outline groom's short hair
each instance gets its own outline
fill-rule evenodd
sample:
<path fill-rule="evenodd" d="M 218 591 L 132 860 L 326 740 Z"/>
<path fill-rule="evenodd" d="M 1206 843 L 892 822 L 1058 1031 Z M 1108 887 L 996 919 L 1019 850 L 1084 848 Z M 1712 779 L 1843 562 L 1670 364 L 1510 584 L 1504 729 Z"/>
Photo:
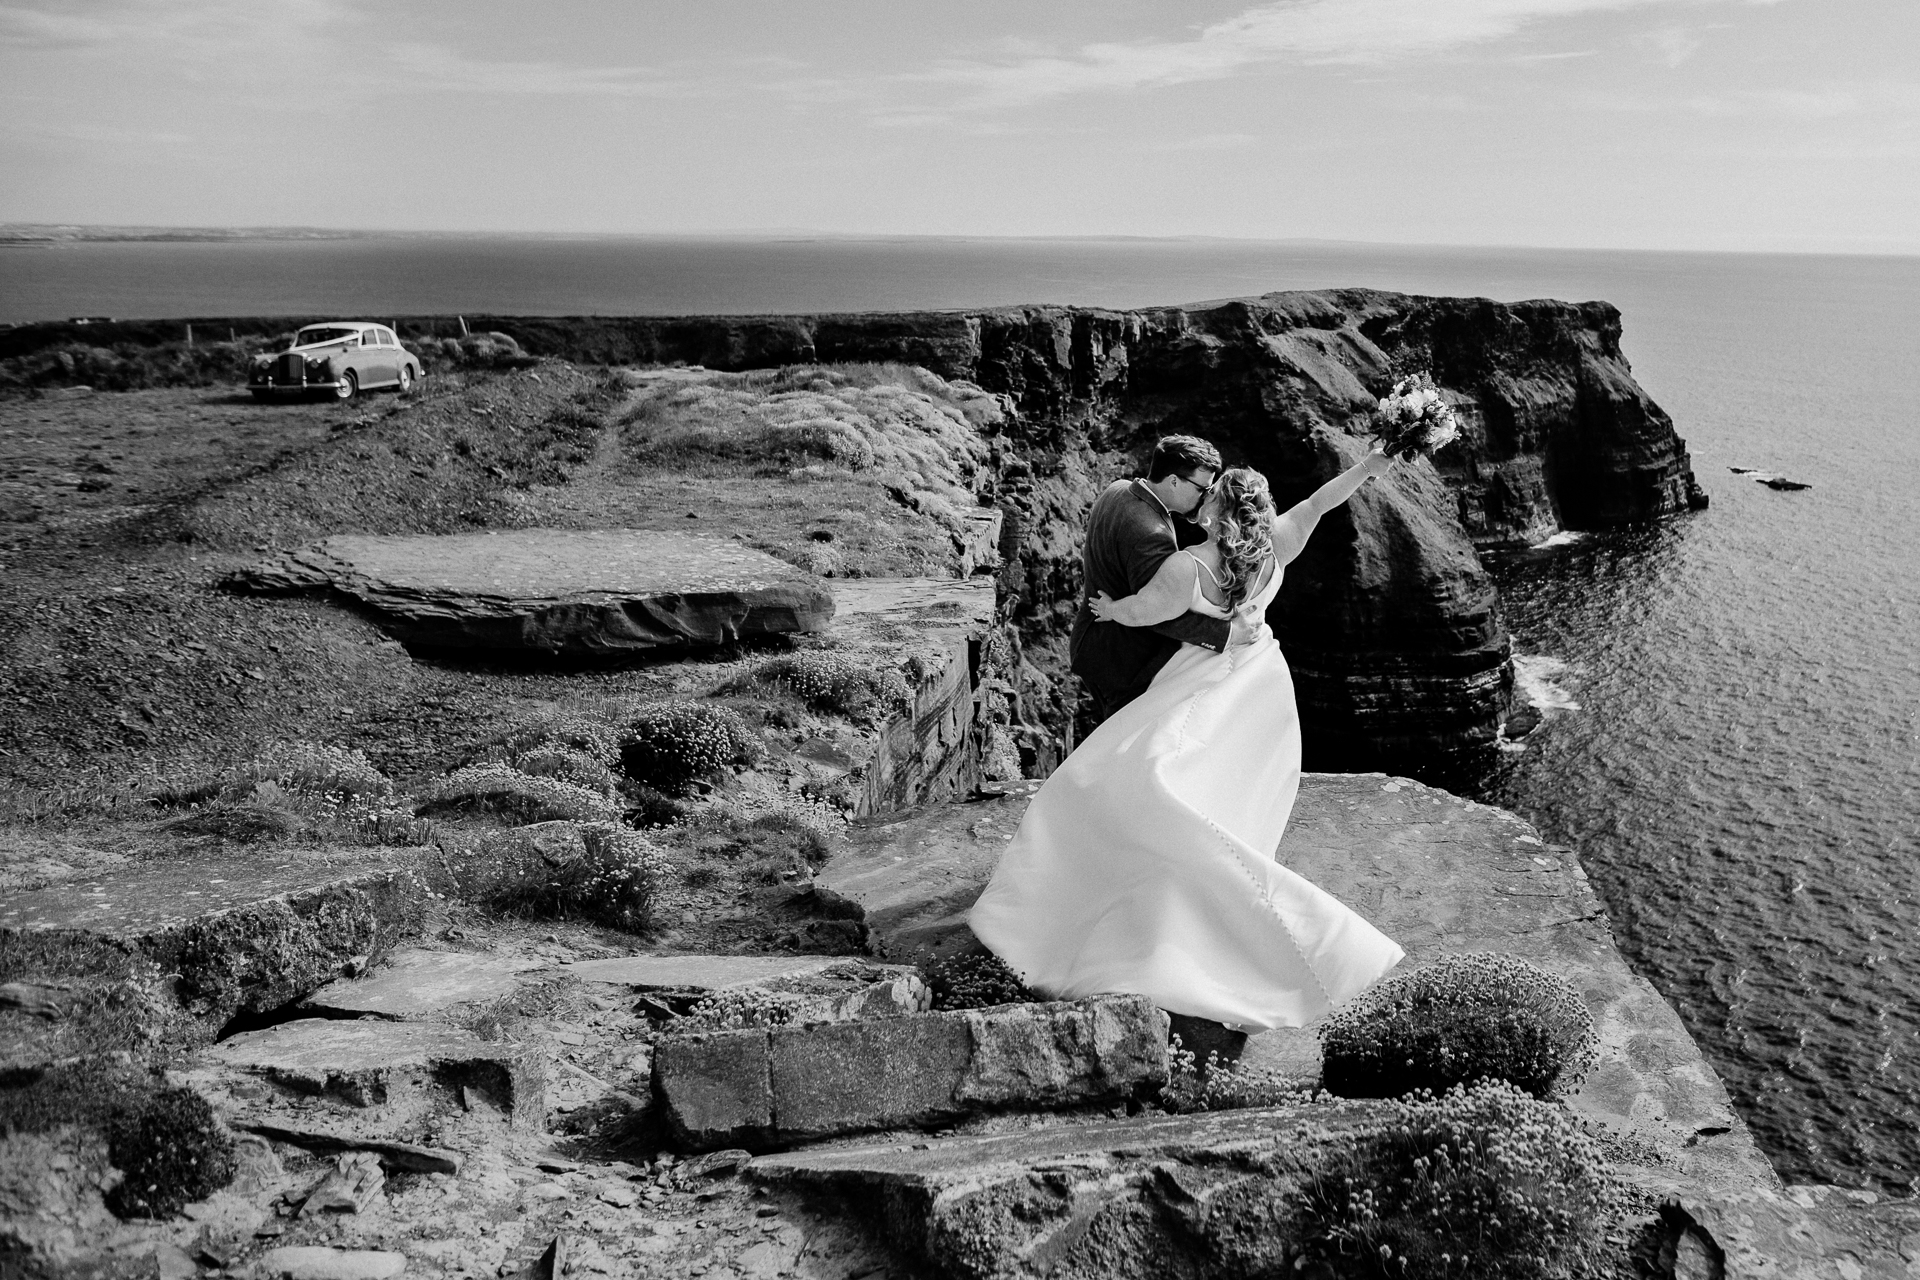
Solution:
<path fill-rule="evenodd" d="M 1207 441 L 1188 435 L 1171 435 L 1157 441 L 1148 459 L 1147 476 L 1148 481 L 1158 481 L 1174 474 L 1185 475 L 1200 467 L 1218 473 L 1222 465 L 1218 451 Z"/>

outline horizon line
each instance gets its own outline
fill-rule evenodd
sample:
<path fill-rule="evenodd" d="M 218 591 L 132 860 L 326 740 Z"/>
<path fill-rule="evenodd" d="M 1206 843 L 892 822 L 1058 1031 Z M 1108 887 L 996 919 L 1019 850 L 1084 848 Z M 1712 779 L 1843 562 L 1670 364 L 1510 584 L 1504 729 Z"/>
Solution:
<path fill-rule="evenodd" d="M 1502 243 L 1475 241 L 1411 241 L 1302 236 L 1270 237 L 1191 233 L 1153 235 L 1121 232 L 1085 233 L 860 232 L 802 228 L 757 228 L 657 231 L 478 229 L 422 229 L 318 226 L 309 224 L 188 224 L 92 223 L 18 220 L 0 222 L 0 247 L 27 247 L 35 243 L 217 240 L 236 239 L 460 239 L 696 241 L 706 240 L 775 242 L 816 240 L 873 243 L 910 241 L 939 242 L 1187 244 L 1196 243 L 1389 249 L 1563 253 L 1712 254 L 1759 256 L 1920 257 L 1920 243 L 1909 247 L 1821 248 L 1770 248 Z M 65 237 L 11 238 L 32 231 L 79 233 Z"/>

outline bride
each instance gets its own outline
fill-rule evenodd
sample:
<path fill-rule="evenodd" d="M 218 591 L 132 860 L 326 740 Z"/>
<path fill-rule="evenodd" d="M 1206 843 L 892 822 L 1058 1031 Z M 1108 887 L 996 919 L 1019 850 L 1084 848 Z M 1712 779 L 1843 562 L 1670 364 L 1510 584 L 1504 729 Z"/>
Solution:
<path fill-rule="evenodd" d="M 1276 515 L 1266 480 L 1250 468 L 1223 471 L 1198 512 L 1208 541 L 1170 556 L 1140 593 L 1114 601 L 1101 592 L 1089 603 L 1098 617 L 1132 627 L 1153 625 L 1191 611 L 1246 620 L 1254 638 L 1219 653 L 1184 643 L 1140 696 L 1119 709 L 1080 744 L 1037 794 L 968 920 L 976 936 L 1033 988 L 1060 999 L 1121 992 L 1143 995 L 1170 1013 L 1206 1018 L 1246 1031 L 1304 1025 L 1369 986 L 1401 960 L 1403 950 L 1345 905 L 1274 860 L 1298 791 L 1301 768 L 1300 734 L 1291 675 L 1263 614 L 1319 520 L 1392 464 L 1379 449 L 1285 513 Z"/>

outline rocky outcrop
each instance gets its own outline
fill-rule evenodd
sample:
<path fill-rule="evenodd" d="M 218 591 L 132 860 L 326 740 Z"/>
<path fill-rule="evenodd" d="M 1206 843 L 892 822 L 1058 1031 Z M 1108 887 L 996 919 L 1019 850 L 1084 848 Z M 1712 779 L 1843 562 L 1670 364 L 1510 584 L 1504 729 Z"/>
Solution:
<path fill-rule="evenodd" d="M 54 1017 L 38 1017 L 23 1009 L 0 1008 L 0 1066 L 26 1066 L 108 1046 L 144 1049 L 148 1040 L 209 1036 L 236 1016 L 267 1013 L 386 956 L 398 941 L 418 932 L 429 892 L 422 880 L 394 859 L 394 851 L 286 850 L 274 856 L 221 854 L 138 863 L 100 875 L 10 896 L 0 908 L 0 946 L 14 975 L 58 983 L 61 995 Z"/>
<path fill-rule="evenodd" d="M 1359 455 L 1371 406 L 1405 368 L 1430 368 L 1461 416 L 1465 438 L 1435 463 L 1413 463 L 1328 520 L 1289 578 L 1270 615 L 1295 671 L 1311 762 L 1320 767 L 1411 766 L 1486 747 L 1495 739 L 1511 693 L 1509 646 L 1477 548 L 1532 542 L 1554 532 L 1656 518 L 1705 504 L 1670 419 L 1639 388 L 1620 349 L 1621 317 L 1609 304 L 1427 298 L 1365 290 L 1281 293 L 1197 307 L 1124 312 L 1058 307 L 838 316 L 486 320 L 537 352 L 588 360 L 698 363 L 732 369 L 821 361 L 913 362 L 1005 395 L 1018 410 L 996 441 L 994 502 L 1006 513 L 1001 580 L 1014 647 L 1011 726 L 1029 731 L 1019 748 L 1029 768 L 1043 772 L 1070 743 L 1070 695 L 1058 685 L 1061 640 L 1078 587 L 1079 521 L 1102 482 L 1128 470 L 1153 436 L 1184 430 L 1215 440 L 1229 460 L 1263 470 L 1282 504 L 1296 500 Z"/>
<path fill-rule="evenodd" d="M 823 630 L 833 613 L 833 596 L 813 575 L 723 538 L 653 531 L 526 529 L 496 533 L 431 536 L 343 535 L 235 575 L 233 585 L 254 591 L 279 592 L 330 588 L 349 595 L 375 611 L 403 642 L 425 649 L 483 653 L 547 653 L 598 656 L 713 646 L 755 636 Z"/>
<path fill-rule="evenodd" d="M 1271 610 L 1297 680 L 1310 764 L 1322 768 L 1423 768 L 1492 744 L 1511 697 L 1510 647 L 1476 549 L 1530 543 L 1561 529 L 1591 529 L 1667 516 L 1705 503 L 1672 422 L 1635 382 L 1620 347 L 1621 315 L 1609 304 L 1420 297 L 1362 289 L 1269 294 L 1193 307 L 1124 311 L 1049 306 L 950 312 L 698 317 L 466 317 L 470 328 L 508 333 L 529 353 L 589 363 L 696 364 L 726 371 L 838 362 L 901 362 L 1001 394 L 1014 412 L 988 430 L 991 474 L 979 497 L 1004 514 L 999 551 L 1008 676 L 993 712 L 1027 771 L 1043 775 L 1071 745 L 1074 693 L 1064 676 L 1063 638 L 1079 588 L 1079 522 L 1102 482 L 1132 469 L 1151 437 L 1188 430 L 1216 441 L 1230 461 L 1261 468 L 1283 503 L 1299 498 L 1357 454 L 1374 399 L 1405 369 L 1430 369 L 1461 417 L 1465 438 L 1435 461 L 1410 465 L 1326 522 Z M 87 326 L 85 341 L 123 345 L 177 338 L 180 322 Z M 0 357 L 28 359 L 77 335 L 58 324 L 9 330 Z M 409 340 L 459 336 L 456 317 L 398 318 Z M 276 332 L 284 320 L 194 320 L 209 331 Z"/>

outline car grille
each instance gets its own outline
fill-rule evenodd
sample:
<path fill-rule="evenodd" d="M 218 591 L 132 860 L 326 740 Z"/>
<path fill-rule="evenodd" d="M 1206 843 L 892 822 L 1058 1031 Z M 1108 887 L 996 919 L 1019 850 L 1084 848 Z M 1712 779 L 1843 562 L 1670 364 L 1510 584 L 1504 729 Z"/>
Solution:
<path fill-rule="evenodd" d="M 289 352 L 281 355 L 276 361 L 273 368 L 273 381 L 283 385 L 298 385 L 304 383 L 305 361 L 301 354 Z"/>

